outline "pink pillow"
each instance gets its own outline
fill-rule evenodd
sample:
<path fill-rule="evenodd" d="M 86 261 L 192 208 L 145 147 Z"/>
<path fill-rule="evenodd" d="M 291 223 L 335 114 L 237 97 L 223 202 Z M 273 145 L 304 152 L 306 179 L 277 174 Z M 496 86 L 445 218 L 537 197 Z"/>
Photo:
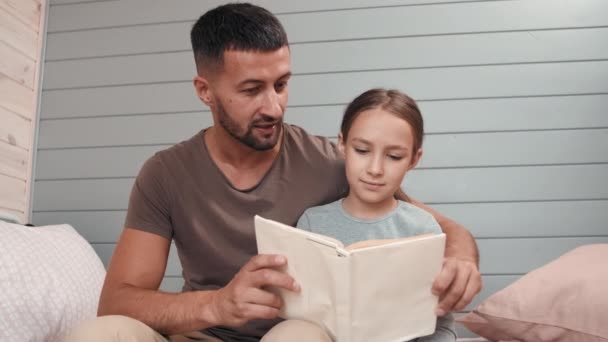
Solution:
<path fill-rule="evenodd" d="M 593 244 L 574 249 L 548 264 L 529 273 L 487 299 L 471 312 L 457 319 L 471 331 L 488 339 L 497 341 L 514 340 L 542 342 L 551 341 L 604 342 L 608 341 L 608 244 Z"/>

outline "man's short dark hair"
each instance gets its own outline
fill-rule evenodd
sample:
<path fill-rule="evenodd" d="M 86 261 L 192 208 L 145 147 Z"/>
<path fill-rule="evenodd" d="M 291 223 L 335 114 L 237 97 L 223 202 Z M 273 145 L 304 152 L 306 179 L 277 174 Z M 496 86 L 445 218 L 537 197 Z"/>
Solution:
<path fill-rule="evenodd" d="M 246 3 L 231 3 L 212 9 L 201 16 L 194 25 L 191 31 L 191 41 L 196 63 L 198 69 L 210 67 L 214 68 L 223 64 L 224 51 L 229 50 L 254 51 L 273 51 L 288 45 L 287 35 L 283 27 L 277 18 L 267 10 L 261 7 Z"/>

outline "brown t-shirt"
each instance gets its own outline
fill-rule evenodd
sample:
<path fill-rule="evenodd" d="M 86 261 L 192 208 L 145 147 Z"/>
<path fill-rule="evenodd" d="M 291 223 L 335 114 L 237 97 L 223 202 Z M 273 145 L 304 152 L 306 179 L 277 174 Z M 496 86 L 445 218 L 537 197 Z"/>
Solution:
<path fill-rule="evenodd" d="M 281 148 L 271 168 L 257 185 L 244 191 L 234 188 L 212 160 L 205 144 L 202 131 L 188 140 L 157 153 L 144 164 L 136 180 L 131 193 L 125 226 L 156 234 L 174 240 L 183 269 L 184 291 L 217 289 L 226 285 L 236 273 L 257 251 L 254 230 L 254 214 L 294 226 L 305 209 L 334 201 L 346 195 L 347 187 L 343 161 L 334 144 L 325 138 L 310 135 L 299 127 L 285 124 Z M 257 320 L 237 329 L 221 327 L 210 328 L 207 332 L 227 341 L 257 341 L 277 320 Z"/>

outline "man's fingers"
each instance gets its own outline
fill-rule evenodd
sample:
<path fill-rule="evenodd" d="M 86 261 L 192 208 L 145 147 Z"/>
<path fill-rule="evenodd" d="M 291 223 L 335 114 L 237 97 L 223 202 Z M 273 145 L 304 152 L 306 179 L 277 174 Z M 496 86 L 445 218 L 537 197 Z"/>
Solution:
<path fill-rule="evenodd" d="M 265 268 L 271 268 L 283 266 L 287 263 L 286 257 L 280 255 L 262 254 L 254 256 L 247 264 L 245 264 L 242 268 L 243 271 L 252 272 Z"/>
<path fill-rule="evenodd" d="M 436 312 L 439 317 L 450 311 L 462 309 L 471 302 L 474 297 L 481 289 L 481 277 L 476 264 L 469 261 L 465 261 L 452 258 L 447 258 L 440 273 L 435 280 L 433 284 L 432 290 L 434 294 L 439 296 L 440 300 Z"/>
<path fill-rule="evenodd" d="M 259 288 L 268 286 L 277 287 L 296 292 L 300 290 L 299 286 L 292 277 L 284 273 L 271 269 L 266 268 L 258 270 L 252 273 L 252 285 Z"/>
<path fill-rule="evenodd" d="M 283 303 L 280 297 L 270 292 L 257 288 L 251 288 L 248 293 L 248 297 L 246 300 L 249 304 L 253 304 L 267 306 L 279 309 L 282 307 Z"/>
<path fill-rule="evenodd" d="M 257 255 L 241 268 L 227 286 L 217 291 L 214 297 L 214 312 L 218 325 L 238 326 L 252 319 L 276 318 L 283 304 L 280 297 L 264 289 L 266 287 L 276 287 L 299 292 L 299 286 L 293 278 L 277 269 L 287 264 L 287 260 L 284 256 L 276 255 Z"/>
<path fill-rule="evenodd" d="M 279 313 L 279 309 L 273 307 L 262 305 L 249 303 L 244 305 L 241 309 L 241 314 L 245 317 L 247 321 L 253 319 L 272 319 L 277 317 Z"/>
<path fill-rule="evenodd" d="M 453 310 L 456 303 L 461 299 L 467 285 L 470 274 L 470 272 L 465 272 L 461 268 L 459 273 L 458 271 L 451 285 L 442 297 L 438 306 L 439 309 L 437 313 L 441 316 Z"/>
<path fill-rule="evenodd" d="M 471 303 L 473 299 L 480 291 L 482 287 L 481 276 L 480 278 L 479 272 L 475 271 L 470 274 L 466 288 L 464 294 L 458 302 L 454 307 L 455 310 L 461 310 Z"/>
<path fill-rule="evenodd" d="M 432 289 L 433 294 L 439 296 L 445 292 L 453 281 L 456 275 L 457 271 L 456 267 L 451 263 L 444 262 L 444 264 L 439 274 L 436 278 L 433 284 Z"/>

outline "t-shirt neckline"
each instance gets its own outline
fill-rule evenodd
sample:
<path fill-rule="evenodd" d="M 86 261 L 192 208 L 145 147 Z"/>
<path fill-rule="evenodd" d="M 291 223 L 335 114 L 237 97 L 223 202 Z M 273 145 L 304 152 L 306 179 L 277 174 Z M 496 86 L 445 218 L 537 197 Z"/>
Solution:
<path fill-rule="evenodd" d="M 279 161 L 279 159 L 283 158 L 285 147 L 287 132 L 285 123 L 282 126 L 282 135 L 281 144 L 279 152 L 273 161 L 272 165 L 268 170 L 262 177 L 258 183 L 249 188 L 245 189 L 240 189 L 235 187 L 222 171 L 216 163 L 211 156 L 204 138 L 205 133 L 210 127 L 203 129 L 199 134 L 199 141 L 202 141 L 202 148 L 204 156 L 213 167 L 217 173 L 221 176 L 225 183 L 232 189 L 238 192 L 245 193 L 250 193 L 261 187 L 261 186 L 275 169 Z"/>
<path fill-rule="evenodd" d="M 354 216 L 347 212 L 343 205 L 344 198 L 338 200 L 337 204 L 340 212 L 343 216 L 349 220 L 360 223 L 367 223 L 371 224 L 379 222 L 387 219 L 396 214 L 401 206 L 401 201 L 397 199 L 397 204 L 392 210 L 385 214 L 379 217 L 372 219 L 361 219 Z"/>

